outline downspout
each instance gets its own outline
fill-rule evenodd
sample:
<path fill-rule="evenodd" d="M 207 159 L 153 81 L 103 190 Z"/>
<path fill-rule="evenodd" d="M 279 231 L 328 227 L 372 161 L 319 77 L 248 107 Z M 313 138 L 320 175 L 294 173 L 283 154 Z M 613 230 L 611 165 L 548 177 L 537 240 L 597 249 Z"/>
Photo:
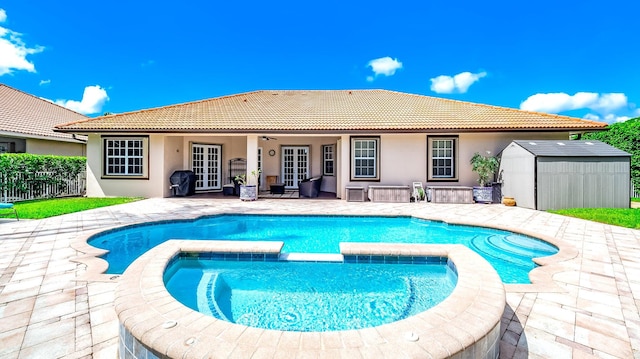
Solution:
<path fill-rule="evenodd" d="M 534 209 L 538 211 L 538 181 L 537 183 L 538 177 L 538 156 L 534 154 Z"/>

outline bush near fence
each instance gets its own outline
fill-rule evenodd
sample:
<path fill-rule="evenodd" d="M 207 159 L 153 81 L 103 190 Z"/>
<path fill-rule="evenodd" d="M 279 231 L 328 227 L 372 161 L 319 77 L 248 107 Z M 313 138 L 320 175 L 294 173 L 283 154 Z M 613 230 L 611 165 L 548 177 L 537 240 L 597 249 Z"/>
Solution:
<path fill-rule="evenodd" d="M 85 182 L 86 164 L 86 157 L 80 157 L 5 153 L 0 155 L 0 202 L 17 201 L 31 199 L 84 195 L 86 188 Z"/>

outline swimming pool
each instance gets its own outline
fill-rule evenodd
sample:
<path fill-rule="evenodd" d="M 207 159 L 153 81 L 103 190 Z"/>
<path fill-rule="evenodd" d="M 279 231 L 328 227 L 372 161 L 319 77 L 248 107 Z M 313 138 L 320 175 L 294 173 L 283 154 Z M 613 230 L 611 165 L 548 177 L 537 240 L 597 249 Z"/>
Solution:
<path fill-rule="evenodd" d="M 451 294 L 457 281 L 455 266 L 449 266 L 446 258 L 431 257 L 405 258 L 393 264 L 375 263 L 257 261 L 245 260 L 224 260 L 225 254 L 217 254 L 218 259 L 203 259 L 184 256 L 171 262 L 164 274 L 164 281 L 168 291 L 173 297 L 190 308 L 218 319 L 257 328 L 304 332 L 315 331 L 320 332 L 368 328 L 404 319 L 430 309 Z"/>
<path fill-rule="evenodd" d="M 477 252 L 495 268 L 504 283 L 529 283 L 528 273 L 537 266 L 532 259 L 556 254 L 557 248 L 546 242 L 530 237 L 500 230 L 472 226 L 454 225 L 409 217 L 351 216 L 253 215 L 225 214 L 192 220 L 151 223 L 126 227 L 102 233 L 91 237 L 87 242 L 92 246 L 110 251 L 102 257 L 109 262 L 108 274 L 121 274 L 137 258 L 150 249 L 170 239 L 208 239 L 254 241 L 284 241 L 284 253 L 340 253 L 339 242 L 365 242 L 447 244 L 462 244 Z"/>

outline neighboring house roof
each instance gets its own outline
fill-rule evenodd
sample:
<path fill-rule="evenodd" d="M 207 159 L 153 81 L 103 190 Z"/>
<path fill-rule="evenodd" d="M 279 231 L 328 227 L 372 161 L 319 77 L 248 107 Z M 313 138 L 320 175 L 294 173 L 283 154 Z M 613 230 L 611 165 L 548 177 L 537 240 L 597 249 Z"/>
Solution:
<path fill-rule="evenodd" d="M 63 107 L 0 83 L 0 136 L 4 136 L 26 138 L 35 138 L 69 142 L 85 142 L 84 136 L 81 140 L 76 139 L 73 135 L 53 131 L 54 126 L 61 123 L 85 120 L 86 116 Z"/>
<path fill-rule="evenodd" d="M 536 156 L 543 157 L 630 157 L 630 154 L 600 141 L 592 140 L 559 141 L 555 140 L 517 140 L 512 141 Z"/>
<path fill-rule="evenodd" d="M 304 133 L 357 132 L 419 132 L 452 130 L 459 131 L 567 130 L 572 131 L 605 129 L 606 123 L 583 120 L 577 118 L 524 111 L 506 108 L 384 90 L 264 90 L 157 108 L 95 118 L 57 126 L 57 130 L 68 132 L 243 132 L 265 133 L 270 132 Z"/>

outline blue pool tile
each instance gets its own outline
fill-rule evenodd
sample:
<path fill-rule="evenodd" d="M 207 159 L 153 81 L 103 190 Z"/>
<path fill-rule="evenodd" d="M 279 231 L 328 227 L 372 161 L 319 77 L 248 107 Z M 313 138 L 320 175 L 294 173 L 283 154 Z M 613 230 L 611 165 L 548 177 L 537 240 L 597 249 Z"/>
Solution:
<path fill-rule="evenodd" d="M 251 256 L 251 261 L 264 261 L 265 259 L 265 255 L 261 253 L 252 253 Z"/>
<path fill-rule="evenodd" d="M 238 260 L 241 261 L 251 261 L 252 257 L 252 254 L 250 253 L 239 253 L 238 256 Z"/>
<path fill-rule="evenodd" d="M 229 260 L 233 260 L 237 261 L 238 259 L 238 253 L 225 253 L 224 256 L 224 260 L 229 261 Z"/>
<path fill-rule="evenodd" d="M 371 256 L 371 263 L 384 263 L 385 261 L 385 257 L 383 256 Z"/>
<path fill-rule="evenodd" d="M 385 263 L 390 264 L 398 264 L 399 262 L 399 257 L 397 256 L 385 256 L 384 261 Z"/>
<path fill-rule="evenodd" d="M 345 263 L 357 263 L 357 256 L 353 255 L 347 255 L 343 257 Z"/>
<path fill-rule="evenodd" d="M 371 261 L 371 256 L 363 255 L 358 255 L 357 258 L 357 262 L 360 263 L 370 263 Z"/>
<path fill-rule="evenodd" d="M 225 253 L 212 253 L 212 260 L 225 260 Z"/>
<path fill-rule="evenodd" d="M 413 256 L 412 259 L 412 263 L 417 264 L 426 264 L 427 262 L 427 257 L 423 256 Z"/>

